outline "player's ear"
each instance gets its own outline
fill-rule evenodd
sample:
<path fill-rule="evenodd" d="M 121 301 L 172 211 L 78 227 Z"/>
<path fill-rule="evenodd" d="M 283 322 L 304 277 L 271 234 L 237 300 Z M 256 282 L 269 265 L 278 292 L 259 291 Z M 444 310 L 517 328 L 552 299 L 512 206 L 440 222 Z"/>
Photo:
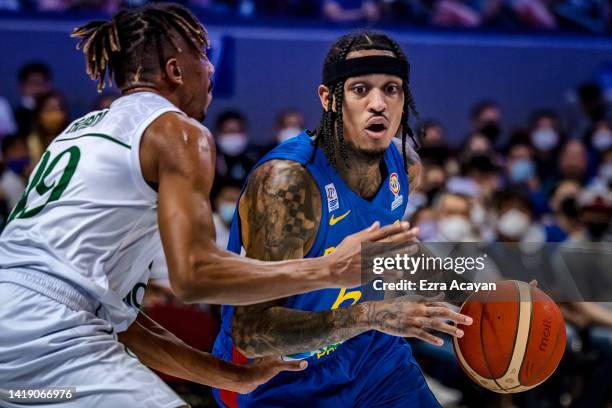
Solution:
<path fill-rule="evenodd" d="M 318 93 L 322 106 L 325 111 L 327 110 L 328 101 L 329 93 L 330 91 L 328 87 L 324 85 L 319 85 L 318 89 Z"/>
<path fill-rule="evenodd" d="M 167 60 L 165 67 L 165 75 L 173 84 L 178 85 L 183 85 L 183 71 L 180 66 L 178 60 L 175 58 L 171 58 Z"/>

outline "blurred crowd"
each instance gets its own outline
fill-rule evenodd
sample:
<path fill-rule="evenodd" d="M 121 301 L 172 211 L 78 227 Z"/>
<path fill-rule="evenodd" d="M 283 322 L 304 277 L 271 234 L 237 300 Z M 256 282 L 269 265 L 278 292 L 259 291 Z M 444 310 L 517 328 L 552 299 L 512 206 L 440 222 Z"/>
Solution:
<path fill-rule="evenodd" d="M 426 26 L 463 29 L 481 28 L 506 31 L 549 30 L 603 33 L 610 31 L 612 15 L 609 0 L 313 0 L 184 0 L 180 2 L 203 16 L 205 21 L 212 17 L 228 18 L 240 20 L 251 20 L 255 18 L 298 18 L 323 21 L 339 24 Z M 81 11 L 113 13 L 123 7 L 140 6 L 148 0 L 0 0 L 0 10 L 29 12 L 28 11 L 56 13 L 70 11 Z"/>
<path fill-rule="evenodd" d="M 575 97 L 561 112 L 546 108 L 533 111 L 522 123 L 506 123 L 502 104 L 492 100 L 481 101 L 468 112 L 471 125 L 459 146 L 449 140 L 442 120 L 425 120 L 417 126 L 422 129 L 419 151 L 423 167 L 419 186 L 410 196 L 405 218 L 419 228 L 421 241 L 475 242 L 556 243 L 612 242 L 612 103 L 596 83 L 584 83 L 572 91 Z M 47 146 L 72 120 L 64 94 L 54 88 L 52 73 L 47 65 L 35 62 L 22 66 L 17 75 L 21 97 L 15 107 L 0 97 L 0 230 L 23 193 L 29 176 Z M 611 304 L 573 303 L 562 305 L 568 325 L 568 348 L 559 373 L 536 393 L 522 395 L 521 406 L 558 406 L 560 399 L 590 407 L 601 406 L 585 397 L 602 398 L 612 389 L 607 373 L 612 367 L 612 312 Z M 298 134 L 307 126 L 302 113 L 294 108 L 278 112 L 272 142 L 266 145 L 249 137 L 250 129 L 246 111 L 230 110 L 223 112 L 209 125 L 217 142 L 216 181 L 212 191 L 212 200 L 218 244 L 225 248 L 240 189 L 249 171 L 259 158 L 277 144 Z M 178 304 L 167 287 L 150 285 L 144 305 L 153 317 L 193 345 L 205 350 L 210 347 L 217 331 L 216 309 L 205 306 L 187 306 Z M 448 390 L 461 390 L 462 399 L 468 398 L 469 406 L 496 406 L 500 399 L 465 381 L 450 349 L 431 349 L 420 343 L 414 347 L 426 372 Z M 195 385 L 169 379 L 177 388 L 187 387 L 183 394 L 196 407 L 204 391 Z M 92 101 L 91 110 L 108 108 L 118 94 L 108 91 Z M 199 324 L 189 324 L 175 316 L 184 313 Z"/>

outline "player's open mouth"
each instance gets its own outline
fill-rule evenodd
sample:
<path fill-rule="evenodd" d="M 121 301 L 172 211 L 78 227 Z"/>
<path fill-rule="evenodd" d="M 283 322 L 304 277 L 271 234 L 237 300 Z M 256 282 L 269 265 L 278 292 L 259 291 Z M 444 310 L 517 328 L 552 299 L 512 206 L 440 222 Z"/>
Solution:
<path fill-rule="evenodd" d="M 370 137 L 377 138 L 381 138 L 385 135 L 387 128 L 387 126 L 383 123 L 373 123 L 366 127 L 366 131 Z"/>

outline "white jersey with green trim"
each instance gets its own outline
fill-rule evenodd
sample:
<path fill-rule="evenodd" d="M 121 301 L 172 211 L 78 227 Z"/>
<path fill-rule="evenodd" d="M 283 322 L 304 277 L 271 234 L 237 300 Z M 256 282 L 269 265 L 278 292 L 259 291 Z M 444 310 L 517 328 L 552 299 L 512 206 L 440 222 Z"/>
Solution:
<path fill-rule="evenodd" d="M 149 265 L 161 250 L 157 222 L 157 192 L 147 184 L 142 175 L 139 158 L 140 140 L 145 129 L 162 114 L 171 111 L 183 113 L 165 98 L 153 93 L 141 92 L 124 96 L 114 101 L 109 109 L 93 112 L 73 122 L 50 144 L 32 173 L 23 197 L 11 213 L 6 227 L 0 237 L 0 265 L 2 269 L 23 270 L 52 275 L 88 292 L 104 306 L 99 316 L 107 319 L 120 331 L 136 317 L 135 305 L 143 295 L 134 293 L 145 286 L 150 276 Z"/>

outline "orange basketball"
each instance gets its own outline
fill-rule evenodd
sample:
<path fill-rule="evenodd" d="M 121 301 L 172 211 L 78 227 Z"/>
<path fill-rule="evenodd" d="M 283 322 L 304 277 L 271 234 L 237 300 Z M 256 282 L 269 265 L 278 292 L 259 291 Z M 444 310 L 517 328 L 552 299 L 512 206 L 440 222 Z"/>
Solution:
<path fill-rule="evenodd" d="M 564 319 L 556 303 L 538 288 L 519 281 L 504 281 L 497 283 L 496 290 L 475 292 L 463 304 L 460 312 L 473 318 L 474 322 L 471 326 L 458 325 L 465 333 L 461 339 L 454 338 L 454 350 L 460 364 L 467 375 L 480 385 L 492 391 L 500 393 L 513 393 L 525 391 L 542 383 L 554 372 L 560 361 L 565 350 L 566 338 Z"/>

